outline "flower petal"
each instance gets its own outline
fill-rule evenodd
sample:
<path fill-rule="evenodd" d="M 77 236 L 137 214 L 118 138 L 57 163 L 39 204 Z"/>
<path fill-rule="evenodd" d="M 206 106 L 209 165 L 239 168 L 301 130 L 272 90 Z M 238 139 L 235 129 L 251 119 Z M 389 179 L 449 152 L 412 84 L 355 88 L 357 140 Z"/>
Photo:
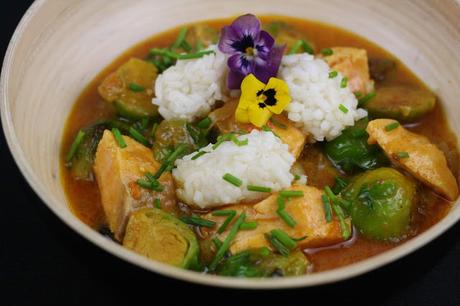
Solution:
<path fill-rule="evenodd" d="M 228 66 L 231 70 L 237 71 L 245 76 L 254 71 L 255 64 L 254 61 L 249 60 L 242 54 L 235 54 L 230 57 L 229 58 L 227 62 Z"/>
<path fill-rule="evenodd" d="M 266 59 L 270 53 L 270 51 L 272 48 L 274 44 L 274 40 L 272 36 L 267 32 L 265 31 L 261 31 L 259 37 L 259 38 L 255 43 L 255 47 L 258 52 L 258 56 L 259 56 Z"/>
<path fill-rule="evenodd" d="M 269 55 L 267 62 L 263 63 L 262 61 L 257 61 L 254 73 L 257 78 L 266 84 L 271 77 L 276 77 L 281 61 L 284 52 L 285 46 L 277 46 L 272 49 Z"/>
<path fill-rule="evenodd" d="M 248 114 L 250 123 L 260 128 L 266 124 L 270 118 L 272 114 L 267 108 L 267 107 L 262 108 L 257 104 L 251 104 L 248 109 Z"/>
<path fill-rule="evenodd" d="M 259 34 L 261 25 L 259 19 L 255 16 L 251 14 L 247 14 L 239 17 L 235 20 L 232 22 L 231 26 L 240 38 L 244 36 L 250 36 L 254 38 L 257 38 Z"/>
<path fill-rule="evenodd" d="M 253 74 L 249 74 L 249 75 L 245 77 L 241 84 L 241 93 L 240 100 L 250 101 L 250 104 L 257 104 L 257 93 L 265 88 L 265 84 L 258 80 Z"/>
<path fill-rule="evenodd" d="M 226 26 L 222 28 L 221 33 L 220 39 L 218 45 L 219 50 L 224 53 L 228 54 L 232 54 L 236 52 L 236 51 L 233 46 L 232 46 L 235 41 L 239 41 L 241 38 L 235 30 L 235 29 L 230 26 Z"/>
<path fill-rule="evenodd" d="M 287 84 L 282 80 L 275 78 L 270 78 L 270 79 L 265 89 L 265 90 L 274 89 L 276 93 L 275 97 L 276 101 L 276 105 L 271 106 L 267 104 L 267 108 L 272 112 L 276 114 L 280 114 L 287 106 L 290 102 L 291 101 L 291 97 L 289 95 L 289 89 Z"/>
<path fill-rule="evenodd" d="M 245 76 L 245 75 L 238 71 L 230 70 L 229 71 L 227 78 L 227 87 L 230 89 L 240 89 L 241 84 Z"/>

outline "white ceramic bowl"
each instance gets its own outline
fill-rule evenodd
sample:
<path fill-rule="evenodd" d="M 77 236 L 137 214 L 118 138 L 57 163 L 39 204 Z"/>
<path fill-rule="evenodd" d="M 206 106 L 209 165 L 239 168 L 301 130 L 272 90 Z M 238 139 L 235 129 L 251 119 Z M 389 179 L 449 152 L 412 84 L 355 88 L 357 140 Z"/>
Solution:
<path fill-rule="evenodd" d="M 19 25 L 10 43 L 4 62 L 1 79 L 1 117 L 8 144 L 17 163 L 26 179 L 47 206 L 69 226 L 92 242 L 111 253 L 141 267 L 172 277 L 193 282 L 217 286 L 251 288 L 277 288 L 309 286 L 342 280 L 374 269 L 397 259 L 417 249 L 440 235 L 460 218 L 460 207 L 458 203 L 445 218 L 427 231 L 406 243 L 387 252 L 352 265 L 325 272 L 293 278 L 252 280 L 211 276 L 178 269 L 146 259 L 108 240 L 79 221 L 69 210 L 59 176 L 58 156 L 64 122 L 75 99 L 96 74 L 126 49 L 152 35 L 180 24 L 206 19 L 225 17 L 245 13 L 286 15 L 324 21 L 351 30 L 371 40 L 395 54 L 432 88 L 443 101 L 451 127 L 460 136 L 460 128 L 456 117 L 460 115 L 458 99 L 460 95 L 460 4 L 454 1 L 332 0 L 232 0 L 139 0 L 135 1 L 121 0 L 38 0 L 30 8 Z"/>

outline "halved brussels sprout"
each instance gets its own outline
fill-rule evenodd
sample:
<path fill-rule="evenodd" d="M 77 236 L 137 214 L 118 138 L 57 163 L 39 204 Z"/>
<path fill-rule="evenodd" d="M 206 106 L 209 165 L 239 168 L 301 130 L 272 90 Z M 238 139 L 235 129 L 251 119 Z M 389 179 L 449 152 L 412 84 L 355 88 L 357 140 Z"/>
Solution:
<path fill-rule="evenodd" d="M 379 118 L 389 118 L 398 120 L 404 122 L 414 121 L 432 110 L 435 106 L 436 102 L 436 97 L 432 92 L 424 90 L 401 86 L 389 86 L 376 89 L 376 96 L 367 102 L 364 106 L 372 117 Z"/>
<path fill-rule="evenodd" d="M 294 251 L 288 256 L 284 256 L 272 253 L 266 248 L 262 248 L 260 249 L 248 250 L 229 257 L 218 267 L 217 274 L 225 276 L 248 277 L 266 277 L 289 276 L 303 275 L 307 272 L 308 261 L 305 256 L 301 251 Z"/>
<path fill-rule="evenodd" d="M 369 145 L 367 142 L 369 136 L 365 130 L 368 123 L 367 117 L 355 123 L 355 125 L 344 130 L 343 130 L 342 134 L 333 140 L 328 142 L 324 146 L 325 152 L 334 165 L 346 173 L 350 174 L 358 171 L 359 170 L 369 170 L 384 166 L 388 164 L 388 160 L 377 145 Z"/>
<path fill-rule="evenodd" d="M 353 223 L 362 235 L 371 239 L 382 240 L 402 238 L 409 228 L 412 207 L 413 207 L 416 188 L 414 182 L 396 170 L 391 168 L 381 168 L 376 170 L 366 172 L 355 179 L 341 194 L 342 198 L 351 203 L 349 210 Z"/>
<path fill-rule="evenodd" d="M 133 212 L 129 220 L 123 242 L 124 246 L 138 253 L 147 257 L 164 263 L 183 268 L 196 268 L 198 264 L 199 249 L 198 242 L 194 233 L 187 225 L 175 217 L 159 209 L 153 208 L 146 208 Z"/>

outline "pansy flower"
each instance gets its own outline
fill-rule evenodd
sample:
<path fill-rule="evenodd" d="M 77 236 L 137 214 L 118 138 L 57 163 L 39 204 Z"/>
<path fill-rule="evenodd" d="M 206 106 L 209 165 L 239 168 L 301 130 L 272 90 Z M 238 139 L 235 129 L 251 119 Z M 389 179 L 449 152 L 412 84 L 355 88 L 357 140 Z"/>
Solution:
<path fill-rule="evenodd" d="M 257 127 L 261 127 L 264 126 L 273 114 L 280 114 L 287 106 L 291 100 L 287 84 L 283 80 L 271 77 L 266 85 L 252 74 L 247 75 L 241 83 L 241 96 L 235 114 L 235 118 L 237 122 L 246 123 L 251 123 Z"/>
<path fill-rule="evenodd" d="M 259 20 L 254 15 L 248 14 L 239 17 L 229 26 L 225 26 L 222 30 L 221 36 L 218 47 L 221 52 L 229 55 L 228 64 L 229 69 L 228 82 L 229 89 L 239 89 L 241 83 L 245 76 L 252 73 L 261 81 L 267 83 L 270 77 L 276 77 L 284 50 L 285 46 L 274 46 L 274 39 L 268 32 L 261 30 L 261 25 Z"/>

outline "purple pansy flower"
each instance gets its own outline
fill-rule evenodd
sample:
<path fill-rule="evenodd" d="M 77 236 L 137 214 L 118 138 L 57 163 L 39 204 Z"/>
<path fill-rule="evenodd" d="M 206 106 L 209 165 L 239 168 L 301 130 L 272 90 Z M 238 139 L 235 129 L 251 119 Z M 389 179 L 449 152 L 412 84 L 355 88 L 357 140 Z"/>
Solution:
<path fill-rule="evenodd" d="M 224 53 L 229 55 L 228 64 L 230 71 L 228 77 L 228 87 L 231 89 L 239 89 L 242 81 L 247 74 L 253 74 L 262 82 L 267 83 L 270 77 L 276 77 L 284 50 L 285 46 L 274 46 L 274 40 L 272 36 L 265 31 L 261 30 L 261 25 L 259 20 L 252 14 L 247 14 L 237 18 L 230 26 L 225 26 L 222 30 L 221 37 L 219 43 L 219 50 Z"/>

